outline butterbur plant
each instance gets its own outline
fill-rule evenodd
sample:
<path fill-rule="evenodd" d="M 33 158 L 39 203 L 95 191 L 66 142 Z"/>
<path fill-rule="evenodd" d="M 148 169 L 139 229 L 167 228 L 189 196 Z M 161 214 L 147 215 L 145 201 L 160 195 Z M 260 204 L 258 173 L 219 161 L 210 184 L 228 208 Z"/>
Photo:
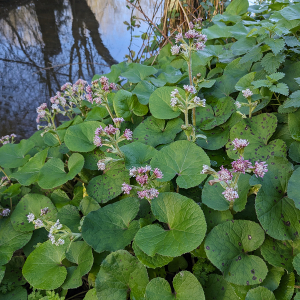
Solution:
<path fill-rule="evenodd" d="M 123 62 L 113 66 L 109 74 L 95 75 L 91 84 L 81 79 L 74 83 L 66 83 L 47 105 L 41 104 L 37 111 L 40 131 L 17 143 L 14 136 L 3 137 L 0 146 L 0 299 L 35 299 L 43 297 L 68 299 L 85 296 L 84 300 L 142 300 L 173 299 L 222 300 L 299 299 L 300 275 L 300 200 L 299 191 L 300 171 L 299 104 L 300 64 L 299 60 L 300 44 L 297 32 L 300 22 L 299 3 L 264 3 L 248 8 L 247 0 L 232 0 L 224 15 L 217 15 L 201 29 L 191 23 L 189 30 L 176 36 L 176 48 L 166 44 L 157 56 L 140 64 Z"/>

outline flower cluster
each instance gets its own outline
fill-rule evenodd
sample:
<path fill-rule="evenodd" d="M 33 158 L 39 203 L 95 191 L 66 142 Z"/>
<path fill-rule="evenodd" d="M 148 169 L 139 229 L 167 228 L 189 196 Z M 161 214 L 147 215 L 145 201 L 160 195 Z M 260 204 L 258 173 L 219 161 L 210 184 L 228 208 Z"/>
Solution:
<path fill-rule="evenodd" d="M 258 104 L 259 104 L 260 100 L 252 101 L 252 97 L 253 93 L 250 89 L 245 89 L 247 90 L 242 90 L 242 95 L 247 99 L 248 103 L 241 102 L 237 101 L 235 101 L 235 105 L 237 109 L 237 113 L 239 113 L 243 118 L 247 118 L 247 116 L 240 111 L 238 110 L 242 107 L 249 107 L 249 118 L 251 118 L 252 114 L 252 113 Z"/>
<path fill-rule="evenodd" d="M 245 89 L 247 90 L 242 90 L 242 93 L 245 98 L 248 98 L 252 96 L 253 94 L 251 90 L 249 89 Z"/>
<path fill-rule="evenodd" d="M 9 216 L 9 215 L 11 211 L 10 209 L 6 208 L 7 209 L 2 209 L 2 213 L 1 211 L 0 216 L 6 217 Z"/>
<path fill-rule="evenodd" d="M 0 143 L 4 144 L 2 145 L 10 143 L 14 143 L 14 138 L 15 140 L 16 136 L 15 134 L 10 134 L 12 135 L 8 135 L 2 136 L 1 140 L 0 138 Z"/>
<path fill-rule="evenodd" d="M 4 176 L 0 178 L 0 187 L 3 187 L 9 184 L 10 182 L 10 180 L 5 176 Z"/>
<path fill-rule="evenodd" d="M 130 177 L 135 177 L 136 181 L 139 185 L 140 186 L 135 186 L 127 184 L 128 183 L 123 183 L 122 187 L 122 191 L 126 194 L 130 194 L 131 190 L 133 189 L 137 190 L 137 194 L 140 199 L 146 198 L 149 201 L 157 197 L 159 194 L 158 190 L 156 188 L 155 180 L 158 179 L 162 179 L 163 175 L 161 171 L 157 168 L 156 167 L 153 171 L 151 167 L 146 165 L 145 167 L 140 167 L 138 168 L 134 167 L 129 170 L 129 173 Z"/>
<path fill-rule="evenodd" d="M 254 167 L 249 160 L 245 160 L 243 156 L 244 150 L 249 144 L 248 140 L 240 139 L 235 139 L 232 143 L 234 147 L 234 150 L 236 150 L 240 153 L 240 157 L 236 160 L 231 163 L 232 169 L 229 170 L 221 166 L 221 170 L 217 172 L 205 164 L 203 167 L 202 174 L 207 174 L 211 175 L 215 178 L 209 181 L 209 184 L 212 185 L 216 183 L 220 183 L 225 190 L 222 194 L 224 195 L 225 199 L 232 203 L 235 199 L 239 198 L 238 191 L 238 180 L 241 174 L 250 173 L 252 172 L 256 175 L 254 176 L 263 178 L 266 172 L 268 171 L 266 162 L 255 162 Z"/>
<path fill-rule="evenodd" d="M 51 242 L 57 246 L 62 245 L 65 243 L 64 239 L 60 238 L 56 239 L 54 234 L 57 233 L 59 233 L 63 226 L 62 225 L 59 221 L 59 218 L 50 228 L 49 232 L 48 237 Z"/>
<path fill-rule="evenodd" d="M 170 105 L 175 108 L 176 107 L 178 107 L 183 113 L 195 107 L 205 107 L 206 103 L 206 99 L 201 99 L 197 96 L 194 95 L 197 91 L 195 87 L 193 86 L 188 85 L 184 85 L 184 89 L 186 92 L 186 99 L 183 98 L 180 94 L 178 90 L 179 89 L 175 89 L 171 92 L 170 96 L 171 95 Z"/>

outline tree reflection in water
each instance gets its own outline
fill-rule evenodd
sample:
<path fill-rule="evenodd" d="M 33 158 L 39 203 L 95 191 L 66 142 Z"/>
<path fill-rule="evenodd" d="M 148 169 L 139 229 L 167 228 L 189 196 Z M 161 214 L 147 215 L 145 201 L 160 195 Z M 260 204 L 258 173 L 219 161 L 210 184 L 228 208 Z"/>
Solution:
<path fill-rule="evenodd" d="M 80 78 L 90 81 L 94 74 L 99 74 L 108 72 L 111 65 L 123 60 L 124 55 L 128 52 L 127 48 L 130 38 L 123 21 L 130 19 L 130 11 L 126 9 L 124 0 L 13 0 L 0 1 L 0 136 L 15 132 L 19 138 L 26 138 L 33 134 L 36 129 L 35 119 L 36 115 L 35 108 L 42 102 L 49 102 L 50 97 L 55 94 L 62 84 L 68 81 L 73 82 Z M 147 4 L 145 11 L 151 12 L 155 0 L 150 0 Z"/>

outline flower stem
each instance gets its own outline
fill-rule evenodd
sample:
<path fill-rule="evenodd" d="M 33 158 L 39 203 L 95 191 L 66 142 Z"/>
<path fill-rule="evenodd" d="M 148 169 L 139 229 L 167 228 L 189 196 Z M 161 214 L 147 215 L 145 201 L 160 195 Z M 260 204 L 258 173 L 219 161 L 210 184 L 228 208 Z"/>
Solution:
<path fill-rule="evenodd" d="M 0 167 L 0 171 L 6 176 L 9 181 L 10 179 L 10 177 L 5 173 L 4 169 Z"/>
<path fill-rule="evenodd" d="M 190 85 L 192 86 L 193 85 L 192 74 L 192 60 L 191 56 L 192 52 L 191 51 L 191 47 L 189 47 L 189 54 L 188 69 Z M 196 126 L 196 110 L 195 106 L 192 110 L 192 116 L 193 126 Z"/>

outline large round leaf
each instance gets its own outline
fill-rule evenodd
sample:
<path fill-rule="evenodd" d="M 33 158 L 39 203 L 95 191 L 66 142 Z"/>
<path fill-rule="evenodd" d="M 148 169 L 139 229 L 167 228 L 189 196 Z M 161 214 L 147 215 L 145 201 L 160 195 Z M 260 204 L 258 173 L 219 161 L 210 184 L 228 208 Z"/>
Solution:
<path fill-rule="evenodd" d="M 129 170 L 125 169 L 124 162 L 116 164 L 113 168 L 105 170 L 103 175 L 100 175 L 93 178 L 89 183 L 87 190 L 88 195 L 95 199 L 100 203 L 105 203 L 121 194 L 122 192 L 122 185 L 124 182 L 129 183 Z"/>
<path fill-rule="evenodd" d="M 212 175 L 206 182 L 202 194 L 202 202 L 209 207 L 213 209 L 221 211 L 225 211 L 229 209 L 230 202 L 226 200 L 222 194 L 224 190 L 222 186 L 218 183 L 211 186 L 208 181 L 213 179 Z M 234 211 L 238 212 L 244 210 L 247 200 L 247 195 L 249 191 L 250 187 L 249 180 L 251 176 L 248 174 L 241 174 L 238 183 L 238 192 L 239 198 L 235 199 L 233 207 Z"/>
<path fill-rule="evenodd" d="M 165 230 L 156 224 L 146 226 L 140 229 L 136 235 L 135 240 L 136 243 L 139 248 L 148 255 L 153 257 L 156 254 L 173 257 L 179 256 L 193 250 L 200 245 L 205 236 L 206 228 L 205 217 L 200 207 L 192 200 L 176 193 L 162 193 L 151 202 L 151 208 L 153 213 L 158 220 L 167 224 L 169 230 Z"/>
<path fill-rule="evenodd" d="M 141 104 L 138 100 L 137 96 L 132 94 L 131 92 L 121 89 L 116 93 L 114 98 L 113 101 L 114 109 L 116 113 L 117 117 L 122 117 L 126 120 L 130 120 L 132 116 L 132 114 L 134 114 L 138 116 L 144 116 L 148 111 L 148 107 L 145 105 Z"/>
<path fill-rule="evenodd" d="M 261 247 L 261 253 L 265 260 L 270 264 L 274 266 L 284 268 L 289 272 L 293 272 L 293 266 L 292 264 L 294 256 L 300 253 L 300 240 L 294 241 L 281 241 L 277 240 L 267 237 L 265 241 Z"/>
<path fill-rule="evenodd" d="M 98 148 L 94 149 L 94 150 L 87 153 L 83 153 L 83 156 L 85 160 L 84 167 L 85 168 L 91 170 L 98 170 L 97 162 L 100 160 L 105 158 L 106 156 L 104 152 Z"/>
<path fill-rule="evenodd" d="M 253 251 L 260 247 L 264 240 L 265 236 L 264 232 L 258 224 L 251 221 L 238 220 L 234 221 L 232 220 L 218 225 L 207 235 L 204 246 L 207 257 L 213 264 L 223 272 L 224 278 L 229 282 L 239 285 L 252 285 L 261 283 L 267 275 L 268 270 L 264 261 L 259 257 L 247 253 Z"/>
<path fill-rule="evenodd" d="M 205 138 L 207 139 L 199 138 L 197 139 L 196 143 L 201 147 L 208 150 L 216 150 L 221 148 L 228 142 L 229 136 L 229 130 L 231 129 L 227 128 L 216 127 L 211 130 L 202 130 L 198 129 L 196 134 L 201 134 L 207 137 Z"/>
<path fill-rule="evenodd" d="M 64 165 L 63 161 L 58 158 L 52 158 L 44 165 L 40 171 L 40 175 L 38 183 L 41 188 L 46 189 L 51 189 L 59 186 L 65 183 L 69 180 L 72 180 L 82 169 L 84 165 L 84 159 L 82 155 L 78 153 L 74 153 L 69 157 L 68 163 L 69 173 L 65 173 Z"/>
<path fill-rule="evenodd" d="M 82 277 L 89 272 L 93 264 L 93 256 L 92 249 L 83 241 L 78 241 L 72 243 L 69 250 L 66 254 L 66 258 L 71 262 L 78 266 L 72 266 L 67 268 L 67 276 L 65 281 L 61 287 L 66 290 L 76 288 L 82 285 Z"/>
<path fill-rule="evenodd" d="M 149 281 L 146 268 L 139 262 L 137 258 L 133 256 L 124 250 L 119 250 L 108 255 L 103 261 L 96 280 L 96 290 L 98 299 L 115 300 L 115 299 L 122 300 L 128 299 L 127 295 L 130 292 L 131 299 L 144 300 L 144 296 L 147 285 Z"/>
<path fill-rule="evenodd" d="M 152 84 L 149 82 L 145 80 L 139 82 L 136 86 L 132 92 L 134 94 L 138 97 L 139 102 L 144 105 L 147 105 L 149 101 L 150 95 L 155 91 L 156 87 Z"/>
<path fill-rule="evenodd" d="M 245 148 L 244 157 L 252 161 L 259 160 L 265 161 L 271 157 L 276 156 L 286 157 L 286 146 L 284 142 L 280 139 L 274 140 L 268 143 L 268 141 L 275 131 L 277 124 L 277 119 L 274 114 L 260 114 L 260 115 L 253 117 L 250 119 L 243 119 L 238 123 L 231 128 L 230 135 L 230 140 L 232 141 L 236 138 L 242 139 L 246 139 L 249 141 L 249 145 Z M 233 145 L 230 141 L 227 145 L 227 153 L 230 158 L 237 159 L 239 155 L 237 151 L 233 150 Z"/>
<path fill-rule="evenodd" d="M 12 224 L 15 230 L 23 232 L 34 231 L 34 224 L 28 222 L 27 215 L 32 212 L 35 216 L 35 219 L 39 218 L 41 213 L 42 208 L 48 207 L 48 212 L 46 216 L 50 221 L 55 221 L 57 211 L 51 200 L 45 196 L 38 194 L 31 194 L 31 193 L 24 196 L 17 205 L 11 216 Z"/>
<path fill-rule="evenodd" d="M 9 292 L 8 292 L 4 295 L 2 295 L 3 299 L 4 300 L 26 300 L 28 299 L 27 294 L 27 290 L 24 288 L 20 286 L 18 286 L 18 287 Z"/>
<path fill-rule="evenodd" d="M 259 180 L 262 185 L 258 193 L 257 193 L 255 206 L 258 219 L 267 234 L 276 239 L 283 240 L 294 240 L 299 239 L 300 225 L 299 221 L 300 219 L 300 211 L 295 206 L 294 201 L 286 197 L 285 194 L 287 190 L 287 183 L 293 171 L 293 167 L 291 163 L 290 164 L 286 158 L 275 157 L 268 160 L 268 171 L 265 175 L 264 178 Z"/>
<path fill-rule="evenodd" d="M 153 268 L 153 269 L 165 266 L 173 260 L 173 257 L 163 256 L 159 254 L 156 254 L 152 257 L 143 252 L 137 245 L 135 241 L 134 241 L 132 245 L 135 255 L 139 260 L 140 262 L 149 268 Z"/>
<path fill-rule="evenodd" d="M 154 147 L 161 144 L 167 144 L 172 142 L 175 138 L 177 133 L 182 132 L 181 126 L 184 122 L 179 118 L 171 120 L 166 123 L 165 120 L 157 119 L 151 116 L 145 120 L 140 123 L 135 129 L 133 133 L 133 139 L 140 142 Z"/>
<path fill-rule="evenodd" d="M 149 105 L 152 116 L 159 119 L 172 119 L 178 117 L 181 113 L 182 112 L 178 109 L 174 110 L 170 104 L 171 100 L 171 93 L 176 88 L 172 87 L 161 87 L 157 89 L 151 94 L 149 101 Z M 186 98 L 185 93 L 185 91 L 180 88 L 177 88 L 180 94 L 183 98 L 184 99 Z"/>
<path fill-rule="evenodd" d="M 84 240 L 98 252 L 109 251 L 114 251 L 122 249 L 130 243 L 133 239 L 140 226 L 137 220 L 132 221 L 136 216 L 139 210 L 139 200 L 135 198 L 126 198 L 120 201 L 106 206 L 90 213 L 85 218 L 82 227 L 82 233 Z"/>
<path fill-rule="evenodd" d="M 295 170 L 291 176 L 288 182 L 287 191 L 288 197 L 294 201 L 295 205 L 296 208 L 300 209 L 300 194 L 298 190 L 299 186 L 300 178 L 300 168 L 299 168 Z"/>
<path fill-rule="evenodd" d="M 158 152 L 151 161 L 151 166 L 154 168 L 159 168 L 163 174 L 163 178 L 159 181 L 169 181 L 178 174 L 176 181 L 179 187 L 187 189 L 195 186 L 201 183 L 205 179 L 207 175 L 201 174 L 204 165 L 210 165 L 210 159 L 203 150 L 203 149 L 193 143 L 184 140 L 182 141 L 177 141 L 165 147 Z"/>
<path fill-rule="evenodd" d="M 47 157 L 48 152 L 48 148 L 47 148 L 40 152 L 39 152 L 33 157 L 22 167 L 15 173 L 13 173 L 11 177 L 17 179 L 19 183 L 26 186 L 30 185 L 38 180 L 40 170 L 43 166 Z"/>
<path fill-rule="evenodd" d="M 27 259 L 24 265 L 23 270 L 23 275 L 28 282 L 36 289 L 52 290 L 57 288 L 61 286 L 65 280 L 67 275 L 67 269 L 62 265 L 62 261 L 65 257 L 66 246 L 57 246 L 51 243 L 50 240 L 41 245 L 32 252 Z"/>
<path fill-rule="evenodd" d="M 143 80 L 147 77 L 151 75 L 153 75 L 157 73 L 157 69 L 151 66 L 147 66 L 139 63 L 132 63 L 128 65 L 128 67 L 125 72 L 121 73 L 121 76 L 127 78 L 130 82 L 135 83 L 137 83 Z"/>
<path fill-rule="evenodd" d="M 261 286 L 250 290 L 247 294 L 245 300 L 276 300 L 276 299 L 273 293 L 268 289 L 264 287 Z"/>
<path fill-rule="evenodd" d="M 93 140 L 95 135 L 95 131 L 100 125 L 105 128 L 105 124 L 95 121 L 87 121 L 89 122 L 85 122 L 75 125 L 72 126 L 67 129 L 64 140 L 67 147 L 72 151 L 84 152 L 88 152 L 94 150 L 96 147 L 93 142 Z"/>
<path fill-rule="evenodd" d="M 213 274 L 212 274 L 208 276 L 208 279 L 203 288 L 205 293 L 206 299 L 223 300 L 238 300 L 240 299 L 235 293 L 233 288 L 230 283 L 225 280 L 221 275 Z"/>
<path fill-rule="evenodd" d="M 61 224 L 66 225 L 71 231 L 75 233 L 79 233 L 80 232 L 79 229 L 81 217 L 78 210 L 76 206 L 67 204 L 69 205 L 66 205 L 64 206 L 58 211 L 57 215 L 57 219 L 59 219 Z"/>
<path fill-rule="evenodd" d="M 197 279 L 194 275 L 187 271 L 182 271 L 176 275 L 173 280 L 173 286 L 175 291 L 175 295 L 172 293 L 171 288 L 167 280 L 160 277 L 155 278 L 151 280 L 147 286 L 146 291 L 146 300 L 157 300 L 161 299 L 166 300 L 171 300 L 175 299 L 182 300 L 190 300 L 194 299 L 201 300 L 205 300 L 204 292 L 201 285 Z"/>
<path fill-rule="evenodd" d="M 28 243 L 31 238 L 32 234 L 32 232 L 19 232 L 14 229 L 11 223 L 11 220 L 2 218 L 1 220 L 0 218 L 0 265 L 4 265 L 4 264 L 8 263 L 12 256 L 15 251 L 21 248 Z"/>

